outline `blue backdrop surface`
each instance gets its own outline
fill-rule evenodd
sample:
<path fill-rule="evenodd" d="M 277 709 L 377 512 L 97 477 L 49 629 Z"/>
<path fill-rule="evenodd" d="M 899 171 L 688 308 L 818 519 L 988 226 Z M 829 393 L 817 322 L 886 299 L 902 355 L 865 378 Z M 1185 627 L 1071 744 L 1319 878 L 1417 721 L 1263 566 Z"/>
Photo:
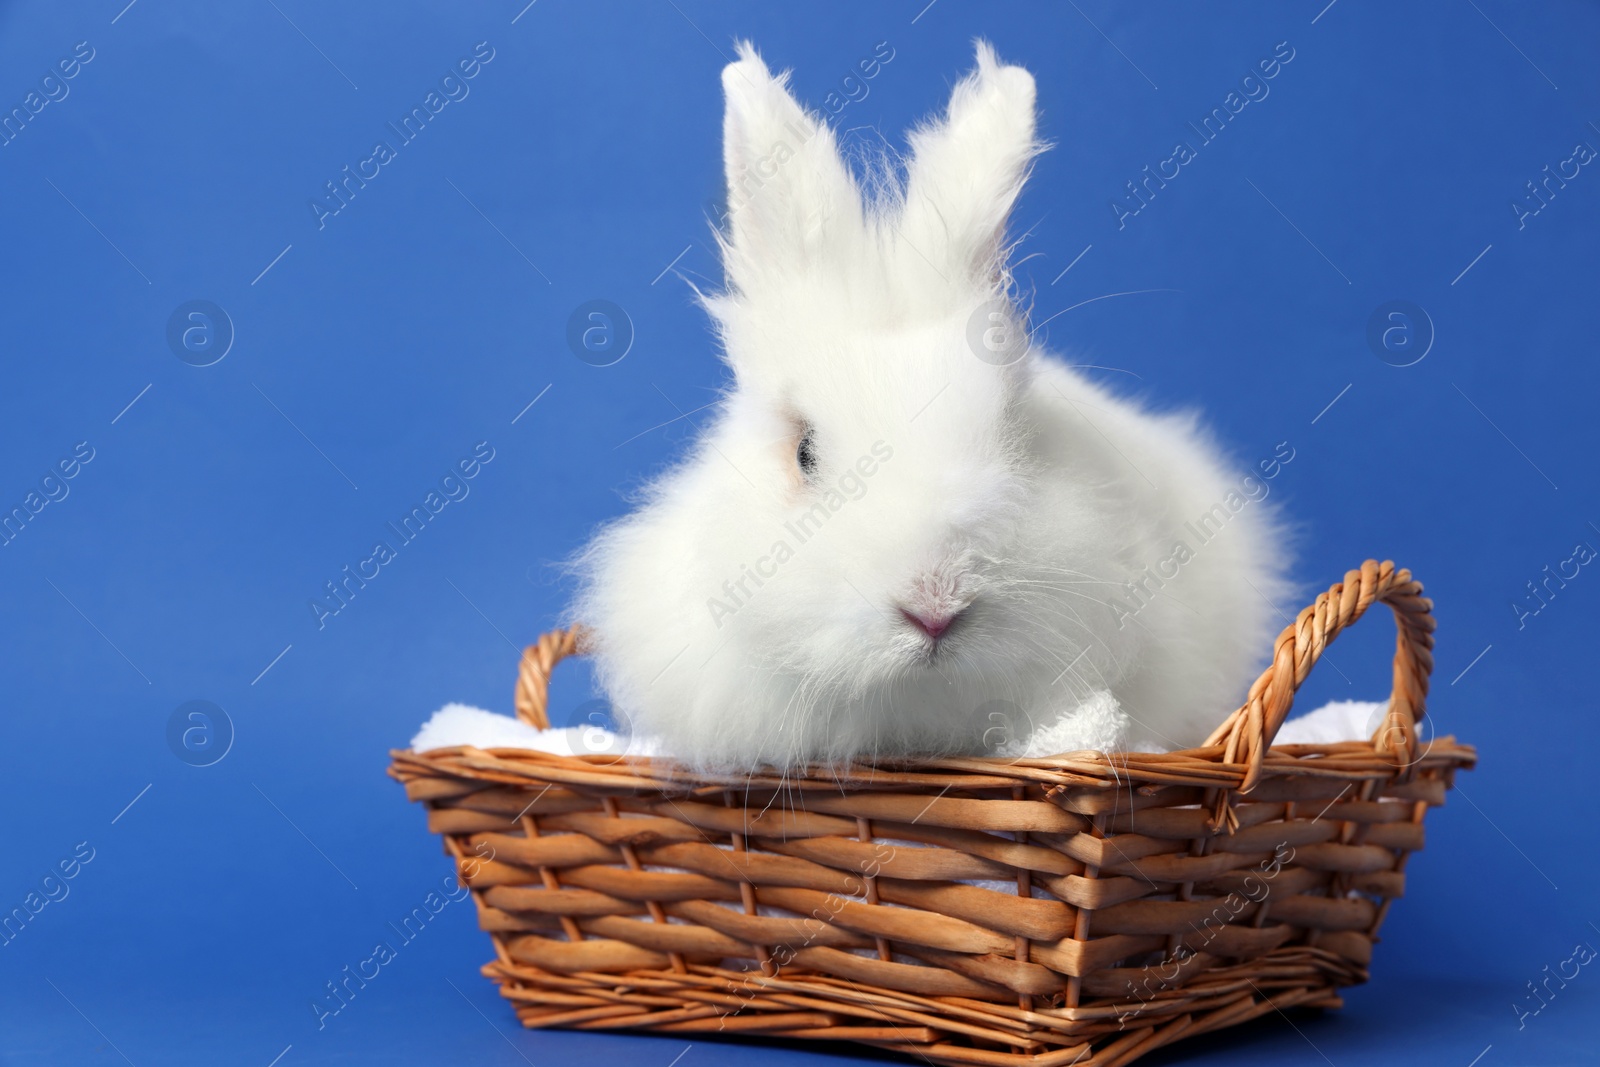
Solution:
<path fill-rule="evenodd" d="M 476 969 L 489 952 L 467 902 L 451 903 L 337 1014 L 319 1020 L 308 1005 L 451 872 L 419 811 L 384 774 L 388 752 L 449 699 L 508 710 L 517 649 L 555 622 L 570 591 L 555 567 L 645 478 L 680 454 L 693 429 L 676 414 L 712 402 L 725 375 L 688 286 L 720 281 L 706 220 L 722 201 L 719 70 L 746 36 L 858 145 L 870 146 L 942 106 L 980 34 L 1038 77 L 1044 155 L 1014 219 L 1030 258 L 1018 271 L 1054 346 L 1158 407 L 1198 406 L 1242 463 L 1289 441 L 1295 456 L 1272 490 L 1298 528 L 1299 578 L 1314 592 L 1369 555 L 1413 567 L 1439 605 L 1436 728 L 1478 745 L 1482 764 L 1433 818 L 1365 985 L 1339 1014 L 1261 1022 L 1160 1056 L 1161 1063 L 1592 1063 L 1600 976 L 1550 980 L 1580 945 L 1600 945 L 1592 771 L 1597 525 L 1596 233 L 1600 233 L 1600 10 L 1588 3 L 1303 1 L 1274 4 L 837 3 L 754 8 L 696 1 L 318 5 L 296 0 L 0 5 L 0 313 L 0 511 L 15 512 L 0 551 L 5 637 L 0 912 L 45 900 L 0 946 L 0 1064 L 618 1063 L 689 1067 L 748 1061 L 752 1046 L 662 1037 L 526 1032 Z M 477 473 L 347 604 L 308 606 L 466 458 Z M 1307 699 L 1383 694 L 1393 631 L 1375 619 L 1342 638 Z M 604 368 L 576 358 L 565 337 L 573 310 L 598 298 L 623 308 L 635 336 L 626 358 Z M 847 1062 L 862 1052 L 760 1046 L 772 1063 Z M 1237 91 L 1245 100 L 1209 142 L 1192 128 Z M 1198 149 L 1164 184 L 1141 184 L 1182 140 Z M 578 669 L 557 692 L 558 720 L 589 696 Z M 1241 80 L 1272 56 L 1289 56 L 1266 83 Z M 867 80 L 857 63 L 888 51 Z"/>

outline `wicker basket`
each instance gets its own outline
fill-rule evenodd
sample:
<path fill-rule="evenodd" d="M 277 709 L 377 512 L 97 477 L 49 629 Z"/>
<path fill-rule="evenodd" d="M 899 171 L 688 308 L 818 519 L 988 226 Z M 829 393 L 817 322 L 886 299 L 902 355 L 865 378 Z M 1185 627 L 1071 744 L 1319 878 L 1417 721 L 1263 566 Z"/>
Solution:
<path fill-rule="evenodd" d="M 1077 754 L 1047 759 L 948 759 L 777 777 L 696 777 L 663 760 L 467 748 L 394 752 L 390 773 L 422 804 L 471 891 L 496 955 L 484 968 L 527 1026 L 853 1040 L 947 1064 L 1112 1066 L 1182 1038 L 1292 1007 L 1340 1007 L 1339 988 L 1366 980 L 1375 933 L 1403 888 L 1407 855 L 1423 845 L 1422 820 L 1476 753 L 1450 738 L 1419 738 L 1433 648 L 1431 603 L 1407 571 L 1370 560 L 1320 596 L 1277 638 L 1272 662 L 1203 748 L 1165 754 Z M 1297 690 L 1327 644 L 1378 600 L 1392 607 L 1398 626 L 1390 712 L 1370 742 L 1270 747 Z M 555 632 L 527 650 L 517 686 L 518 716 L 544 728 L 549 670 L 578 645 L 575 632 Z"/>

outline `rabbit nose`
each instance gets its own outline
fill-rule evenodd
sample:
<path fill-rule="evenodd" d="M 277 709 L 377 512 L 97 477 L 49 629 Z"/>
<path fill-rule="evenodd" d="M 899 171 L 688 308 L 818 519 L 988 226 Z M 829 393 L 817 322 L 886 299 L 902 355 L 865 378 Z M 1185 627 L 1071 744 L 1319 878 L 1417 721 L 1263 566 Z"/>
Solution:
<path fill-rule="evenodd" d="M 901 612 L 905 619 L 930 638 L 937 641 L 955 622 L 961 612 L 925 614 L 915 612 L 901 607 Z"/>

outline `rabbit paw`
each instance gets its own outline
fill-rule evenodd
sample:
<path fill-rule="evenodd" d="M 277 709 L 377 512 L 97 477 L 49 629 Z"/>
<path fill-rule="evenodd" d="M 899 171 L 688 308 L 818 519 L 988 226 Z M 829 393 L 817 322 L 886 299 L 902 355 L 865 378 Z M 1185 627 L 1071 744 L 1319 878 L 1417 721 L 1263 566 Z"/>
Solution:
<path fill-rule="evenodd" d="M 1036 757 L 1083 751 L 1115 752 L 1125 750 L 1130 730 L 1130 720 L 1110 691 L 1099 690 L 1077 703 L 1060 710 L 1054 719 L 1042 718 L 1027 737 L 1019 737 L 1002 746 L 997 755 L 1013 758 Z"/>

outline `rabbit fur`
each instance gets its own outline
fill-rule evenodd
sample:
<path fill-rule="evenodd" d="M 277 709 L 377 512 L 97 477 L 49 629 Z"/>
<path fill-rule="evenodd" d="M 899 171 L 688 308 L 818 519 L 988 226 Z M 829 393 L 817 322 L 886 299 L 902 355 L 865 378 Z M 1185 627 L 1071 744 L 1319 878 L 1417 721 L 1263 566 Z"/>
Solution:
<path fill-rule="evenodd" d="M 723 73 L 729 215 L 718 235 L 727 289 L 699 297 L 714 323 L 733 380 L 686 458 L 649 484 L 636 511 L 602 528 L 577 560 L 582 583 L 571 616 L 586 625 L 598 679 L 625 725 L 699 768 L 736 771 L 875 759 L 1023 751 L 1034 727 L 1049 727 L 1062 748 L 1172 749 L 1196 745 L 1241 699 L 1273 628 L 1273 601 L 1285 591 L 1283 538 L 1268 506 L 1222 509 L 1227 524 L 1202 545 L 1185 524 L 1236 498 L 1239 478 L 1191 414 L 1157 413 L 1118 396 L 1029 344 L 1008 269 L 1007 220 L 1037 155 L 1034 78 L 977 42 L 977 68 L 955 86 L 946 115 L 913 130 L 903 178 L 890 165 L 860 178 L 844 163 L 827 123 L 800 106 L 747 42 Z"/>

